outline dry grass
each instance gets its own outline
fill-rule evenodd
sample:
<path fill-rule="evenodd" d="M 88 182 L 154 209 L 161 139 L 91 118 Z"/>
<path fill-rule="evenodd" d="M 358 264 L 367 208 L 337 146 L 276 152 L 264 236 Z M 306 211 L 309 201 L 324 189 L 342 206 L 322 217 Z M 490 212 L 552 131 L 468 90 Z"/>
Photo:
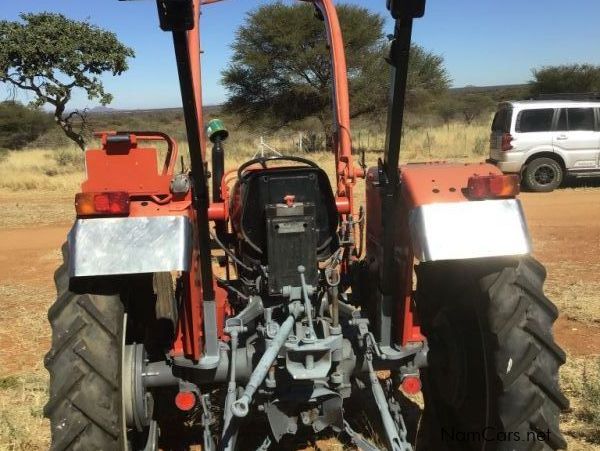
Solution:
<path fill-rule="evenodd" d="M 585 450 L 600 449 L 600 357 L 579 357 L 569 356 L 566 364 L 561 370 L 561 384 L 566 396 L 570 399 L 571 404 L 569 412 L 563 415 L 561 425 L 564 433 L 571 439 L 569 449 L 574 450 Z"/>
<path fill-rule="evenodd" d="M 43 450 L 48 448 L 50 434 L 48 421 L 43 418 L 43 408 L 48 396 L 48 376 L 43 366 L 43 354 L 48 347 L 50 331 L 46 321 L 45 313 L 53 297 L 53 290 L 49 287 L 39 287 L 39 285 L 7 283 L 0 284 L 0 298 L 2 303 L 3 315 L 0 321 L 0 450 Z"/>
<path fill-rule="evenodd" d="M 18 375 L 0 376 L 0 449 L 10 451 L 15 450 L 41 450 L 48 449 L 50 434 L 48 421 L 43 418 L 43 407 L 47 398 L 47 376 L 45 370 L 39 369 Z"/>
<path fill-rule="evenodd" d="M 549 296 L 556 304 L 562 315 L 569 319 L 589 324 L 600 324 L 600 283 L 581 280 L 566 284 L 562 281 L 556 281 L 554 276 L 549 279 L 546 291 Z"/>
<path fill-rule="evenodd" d="M 44 190 L 61 191 L 66 190 L 73 191 L 82 178 L 83 160 L 81 152 L 73 148 L 68 148 L 63 150 L 49 150 L 35 149 L 9 152 L 7 157 L 0 164 L 0 189 L 13 191 L 30 190 Z"/>
<path fill-rule="evenodd" d="M 82 152 L 72 146 L 57 150 L 37 149 L 9 152 L 0 159 L 0 190 L 12 191 L 35 190 L 64 191 L 74 193 L 81 181 L 84 166 Z M 483 159 L 487 151 L 489 129 L 488 125 L 466 125 L 462 123 L 454 123 L 447 126 L 406 130 L 402 156 L 402 162 L 441 160 L 459 160 L 470 161 Z M 241 132 L 237 136 L 234 131 L 227 143 L 227 166 L 233 167 L 255 155 L 260 150 L 260 137 Z M 369 165 L 374 163 L 384 147 L 384 133 L 369 133 L 360 130 L 354 133 L 354 148 L 365 149 Z M 265 141 L 273 148 L 285 154 L 298 154 L 298 132 L 280 132 L 279 134 L 265 137 Z M 324 163 L 325 169 L 332 164 L 332 156 L 326 152 L 315 152 L 304 155 L 320 163 Z M 187 146 L 182 142 L 180 153 L 185 156 L 187 152 Z"/>
<path fill-rule="evenodd" d="M 47 190 L 12 191 L 0 190 L 0 229 L 7 228 L 16 228 L 72 223 L 74 218 L 74 194 L 77 190 L 78 182 L 74 181 L 73 187 L 59 191 Z M 77 174 L 79 180 L 82 174 Z"/>

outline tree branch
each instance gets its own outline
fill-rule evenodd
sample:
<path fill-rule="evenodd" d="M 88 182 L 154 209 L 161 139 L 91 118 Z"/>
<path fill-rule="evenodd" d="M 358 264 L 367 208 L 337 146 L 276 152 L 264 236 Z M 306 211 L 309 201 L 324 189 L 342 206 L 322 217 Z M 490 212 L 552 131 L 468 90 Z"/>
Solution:
<path fill-rule="evenodd" d="M 0 81 L 10 83 L 19 88 L 25 90 L 32 91 L 40 98 L 45 102 L 57 106 L 57 100 L 45 94 L 41 88 L 41 86 L 36 85 L 33 77 L 28 77 L 24 79 L 29 81 L 29 84 L 27 84 L 23 81 L 18 81 L 12 78 L 13 75 L 8 75 L 6 76 L 0 76 Z"/>

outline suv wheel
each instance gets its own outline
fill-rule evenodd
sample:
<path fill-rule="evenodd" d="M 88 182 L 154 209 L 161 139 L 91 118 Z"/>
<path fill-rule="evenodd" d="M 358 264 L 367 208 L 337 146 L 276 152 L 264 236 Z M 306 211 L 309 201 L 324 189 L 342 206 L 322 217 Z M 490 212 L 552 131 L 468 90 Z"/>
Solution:
<path fill-rule="evenodd" d="M 559 187 L 563 180 L 564 176 L 564 172 L 562 167 L 556 160 L 549 158 L 538 158 L 531 161 L 527 166 L 523 175 L 523 181 L 526 187 L 535 192 L 550 192 Z"/>

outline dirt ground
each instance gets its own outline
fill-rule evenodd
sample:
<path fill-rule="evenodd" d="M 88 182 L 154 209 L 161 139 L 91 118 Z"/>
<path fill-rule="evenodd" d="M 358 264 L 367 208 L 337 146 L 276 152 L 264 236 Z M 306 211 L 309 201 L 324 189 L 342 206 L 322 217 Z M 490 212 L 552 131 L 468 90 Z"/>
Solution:
<path fill-rule="evenodd" d="M 43 365 L 43 356 L 49 346 L 50 332 L 46 322 L 46 310 L 54 300 L 53 273 L 60 260 L 60 248 L 72 221 L 72 196 L 64 194 L 31 192 L 23 193 L 0 193 L 0 449 L 47 449 L 49 436 L 48 426 L 41 413 L 45 402 L 47 377 Z M 521 196 L 533 238 L 535 256 L 545 264 L 548 270 L 546 293 L 560 308 L 561 314 L 555 329 L 557 339 L 567 352 L 571 361 L 586 367 L 600 352 L 600 188 L 562 189 L 550 194 L 525 194 Z M 588 442 L 585 435 L 578 432 L 577 419 L 567 413 L 563 422 L 572 450 L 600 449 L 600 445 Z M 578 368 L 572 367 L 569 371 L 577 377 Z"/>

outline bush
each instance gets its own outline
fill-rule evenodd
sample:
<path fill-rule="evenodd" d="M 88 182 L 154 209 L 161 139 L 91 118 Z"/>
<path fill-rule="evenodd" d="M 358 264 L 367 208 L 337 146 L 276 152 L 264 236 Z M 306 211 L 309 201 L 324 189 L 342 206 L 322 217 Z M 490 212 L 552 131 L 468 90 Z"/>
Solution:
<path fill-rule="evenodd" d="M 574 64 L 572 65 L 548 66 L 533 70 L 534 79 L 530 82 L 531 88 L 531 92 L 534 96 L 541 94 L 584 93 L 600 91 L 600 66 L 596 66 L 588 64 Z"/>
<path fill-rule="evenodd" d="M 459 110 L 462 114 L 466 123 L 470 124 L 487 113 L 491 113 L 496 105 L 489 95 L 473 93 L 462 95 L 458 100 L 459 104 Z"/>
<path fill-rule="evenodd" d="M 325 149 L 325 135 L 313 132 L 309 132 L 302 135 L 302 147 L 305 153 L 312 153 L 322 151 Z"/>
<path fill-rule="evenodd" d="M 9 153 L 8 149 L 4 149 L 0 148 L 0 163 L 1 163 L 8 159 Z"/>
<path fill-rule="evenodd" d="M 49 114 L 38 110 L 27 107 L 19 103 L 10 101 L 0 103 L 0 148 L 17 149 L 21 149 L 36 139 L 52 127 L 53 121 Z"/>
<path fill-rule="evenodd" d="M 52 157 L 58 165 L 62 167 L 72 166 L 78 168 L 82 166 L 84 161 L 84 153 L 78 149 L 76 150 L 74 149 L 70 150 L 62 149 L 55 152 Z"/>

